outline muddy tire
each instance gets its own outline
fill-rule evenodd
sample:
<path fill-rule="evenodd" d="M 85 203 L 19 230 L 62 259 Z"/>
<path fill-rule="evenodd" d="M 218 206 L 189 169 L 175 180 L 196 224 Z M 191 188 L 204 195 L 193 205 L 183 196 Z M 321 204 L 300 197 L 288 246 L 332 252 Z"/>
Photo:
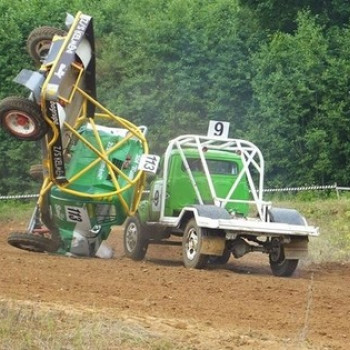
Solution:
<path fill-rule="evenodd" d="M 295 271 L 298 265 L 299 260 L 295 259 L 288 259 L 282 260 L 278 262 L 273 261 L 272 262 L 270 258 L 270 267 L 273 274 L 274 275 L 280 277 L 290 277 Z"/>
<path fill-rule="evenodd" d="M 48 126 L 42 116 L 39 106 L 34 102 L 25 98 L 19 97 L 10 97 L 3 99 L 0 103 L 0 123 L 1 127 L 14 137 L 20 140 L 31 141 L 35 141 L 40 139 L 48 132 Z"/>
<path fill-rule="evenodd" d="M 12 246 L 20 249 L 29 251 L 34 252 L 55 252 L 58 248 L 58 244 L 52 240 L 43 236 L 26 233 L 13 233 L 9 235 L 7 242 Z"/>
<path fill-rule="evenodd" d="M 200 269 L 206 267 L 209 259 L 209 255 L 202 254 L 200 253 L 202 244 L 202 240 L 203 236 L 207 233 L 205 229 L 197 226 L 195 219 L 191 219 L 187 224 L 184 233 L 182 241 L 182 246 L 183 260 L 185 267 L 190 268 Z"/>
<path fill-rule="evenodd" d="M 47 26 L 42 26 L 44 27 L 39 27 L 33 30 L 29 35 L 27 41 L 27 50 L 30 56 L 34 61 L 39 66 L 47 56 L 54 36 L 56 35 L 65 36 L 66 32 L 60 29 Z"/>
<path fill-rule="evenodd" d="M 269 254 L 269 261 L 271 270 L 274 275 L 280 277 L 290 277 L 295 271 L 298 265 L 299 261 L 298 259 L 285 259 L 284 249 L 283 245 L 277 240 L 272 239 L 272 249 Z M 286 223 L 286 224 L 297 225 L 303 226 L 306 225 L 306 221 L 302 215 L 298 211 L 293 209 L 279 208 L 272 208 L 269 210 L 269 214 L 271 222 Z"/>
<path fill-rule="evenodd" d="M 269 254 L 269 261 L 271 270 L 273 274 L 274 275 L 280 277 L 290 277 L 295 271 L 298 265 L 299 260 L 297 259 L 287 259 L 285 258 L 283 245 L 279 245 L 275 247 L 273 251 Z"/>
<path fill-rule="evenodd" d="M 31 165 L 29 171 L 30 176 L 35 180 L 39 181 L 43 181 L 43 168 L 42 164 L 33 164 L 35 165 Z"/>
<path fill-rule="evenodd" d="M 229 261 L 231 254 L 231 253 L 229 250 L 225 249 L 223 255 L 221 256 L 210 256 L 208 262 L 211 265 L 224 265 Z"/>
<path fill-rule="evenodd" d="M 125 255 L 130 258 L 136 261 L 142 260 L 145 256 L 148 248 L 148 240 L 145 236 L 145 231 L 138 217 L 139 216 L 133 216 L 128 218 L 125 224 L 123 240 L 124 248 Z"/>

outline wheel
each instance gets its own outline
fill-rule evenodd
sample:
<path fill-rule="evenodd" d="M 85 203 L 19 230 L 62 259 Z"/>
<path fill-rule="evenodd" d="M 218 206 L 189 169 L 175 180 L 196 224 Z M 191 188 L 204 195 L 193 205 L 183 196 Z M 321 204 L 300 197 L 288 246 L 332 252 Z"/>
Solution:
<path fill-rule="evenodd" d="M 40 235 L 31 234 L 27 233 L 11 233 L 8 238 L 8 243 L 12 246 L 21 249 L 34 252 L 55 252 L 58 248 L 57 243 L 50 239 Z"/>
<path fill-rule="evenodd" d="M 284 277 L 289 277 L 293 274 L 297 267 L 299 260 L 297 259 L 285 259 L 284 249 L 279 240 L 275 238 L 271 242 L 272 246 L 269 255 L 270 268 L 275 276 Z M 277 208 L 272 208 L 269 210 L 270 222 L 276 222 L 302 226 L 306 225 L 306 222 L 302 215 L 297 211 L 293 209 Z"/>
<path fill-rule="evenodd" d="M 134 216 L 128 218 L 125 225 L 123 239 L 125 255 L 130 258 L 137 261 L 141 260 L 145 257 L 148 247 L 148 240 L 145 236 L 145 232 L 139 219 L 138 216 Z"/>
<path fill-rule="evenodd" d="M 10 97 L 3 99 L 0 103 L 0 124 L 6 131 L 19 140 L 34 141 L 41 139 L 48 131 L 48 125 L 42 117 L 39 106 L 34 102 L 25 98 L 19 97 Z"/>
<path fill-rule="evenodd" d="M 229 260 L 231 255 L 231 253 L 229 250 L 225 249 L 223 255 L 221 256 L 210 256 L 208 262 L 209 264 L 216 265 L 222 265 L 226 264 Z"/>
<path fill-rule="evenodd" d="M 183 260 L 185 267 L 199 269 L 204 268 L 207 264 L 209 259 L 209 255 L 202 254 L 200 253 L 202 244 L 202 239 L 206 232 L 206 230 L 197 226 L 195 219 L 191 219 L 186 226 L 182 242 Z"/>
<path fill-rule="evenodd" d="M 43 180 L 43 168 L 42 164 L 35 164 L 30 166 L 29 173 L 30 175 L 34 180 L 41 181 Z"/>
<path fill-rule="evenodd" d="M 53 37 L 56 35 L 65 36 L 66 32 L 63 30 L 46 26 L 42 26 L 44 27 L 39 27 L 33 30 L 29 35 L 27 41 L 27 50 L 32 59 L 34 60 L 37 65 L 40 65 L 43 60 L 45 59 L 49 52 Z"/>
<path fill-rule="evenodd" d="M 297 259 L 285 259 L 284 250 L 283 246 L 276 239 L 275 244 L 273 241 L 273 246 L 272 250 L 269 255 L 269 261 L 271 270 L 274 275 L 280 277 L 289 277 L 293 274 L 297 267 L 299 260 Z"/>

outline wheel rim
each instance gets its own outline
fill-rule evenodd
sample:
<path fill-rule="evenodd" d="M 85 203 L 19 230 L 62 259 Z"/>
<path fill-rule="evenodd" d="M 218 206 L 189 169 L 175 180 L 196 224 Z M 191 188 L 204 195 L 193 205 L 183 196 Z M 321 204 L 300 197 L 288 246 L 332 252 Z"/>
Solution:
<path fill-rule="evenodd" d="M 45 59 L 47 57 L 52 41 L 50 40 L 43 40 L 39 42 L 38 42 L 36 46 L 35 47 L 35 51 L 37 55 L 40 59 L 41 60 Z"/>
<path fill-rule="evenodd" d="M 271 251 L 269 255 L 270 259 L 270 261 L 276 264 L 279 264 L 284 261 L 283 250 L 279 240 L 275 239 L 273 239 L 272 242 L 272 247 Z"/>
<path fill-rule="evenodd" d="M 197 254 L 198 253 L 199 243 L 199 238 L 197 233 L 195 229 L 193 228 L 191 228 L 188 233 L 187 240 L 185 245 L 186 255 L 189 260 L 193 260 Z"/>
<path fill-rule="evenodd" d="M 26 114 L 22 112 L 18 111 L 11 111 L 6 115 L 5 119 L 6 125 L 10 131 L 17 135 L 22 136 L 29 136 L 35 132 L 36 128 L 36 126 L 32 119 Z"/>
<path fill-rule="evenodd" d="M 126 244 L 127 250 L 131 252 L 132 251 L 135 249 L 137 242 L 137 230 L 138 232 L 137 225 L 134 223 L 130 223 L 127 229 L 126 234 Z"/>

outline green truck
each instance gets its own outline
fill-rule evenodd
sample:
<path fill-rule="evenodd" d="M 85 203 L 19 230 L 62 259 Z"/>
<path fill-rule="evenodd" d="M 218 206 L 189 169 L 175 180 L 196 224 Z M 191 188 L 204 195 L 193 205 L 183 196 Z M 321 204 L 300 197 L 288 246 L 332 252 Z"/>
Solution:
<path fill-rule="evenodd" d="M 268 255 L 272 274 L 279 276 L 289 276 L 293 274 L 301 258 L 307 256 L 309 237 L 319 235 L 318 227 L 308 226 L 304 217 L 297 211 L 292 209 L 274 208 L 271 203 L 263 200 L 264 160 L 260 150 L 252 143 L 244 140 L 210 136 L 184 135 L 171 140 L 160 162 L 160 168 L 151 182 L 147 198 L 141 200 L 137 212 L 127 219 L 124 229 L 124 247 L 126 256 L 136 260 L 143 259 L 150 244 L 167 244 L 182 245 L 183 264 L 189 268 L 203 268 L 208 264 L 225 264 L 231 256 L 239 258 L 250 252 L 262 252 Z"/>

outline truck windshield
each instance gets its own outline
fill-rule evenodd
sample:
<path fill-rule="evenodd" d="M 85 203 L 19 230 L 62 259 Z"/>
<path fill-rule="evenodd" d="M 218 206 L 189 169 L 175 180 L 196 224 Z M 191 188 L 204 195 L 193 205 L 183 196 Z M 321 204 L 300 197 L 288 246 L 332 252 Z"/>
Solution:
<path fill-rule="evenodd" d="M 207 163 L 210 174 L 234 175 L 238 175 L 238 167 L 237 163 L 231 161 L 211 159 L 206 159 Z M 204 172 L 202 165 L 201 160 L 196 158 L 188 159 L 187 160 L 191 171 L 196 172 Z M 182 170 L 185 171 L 185 168 L 183 163 L 182 166 Z"/>

